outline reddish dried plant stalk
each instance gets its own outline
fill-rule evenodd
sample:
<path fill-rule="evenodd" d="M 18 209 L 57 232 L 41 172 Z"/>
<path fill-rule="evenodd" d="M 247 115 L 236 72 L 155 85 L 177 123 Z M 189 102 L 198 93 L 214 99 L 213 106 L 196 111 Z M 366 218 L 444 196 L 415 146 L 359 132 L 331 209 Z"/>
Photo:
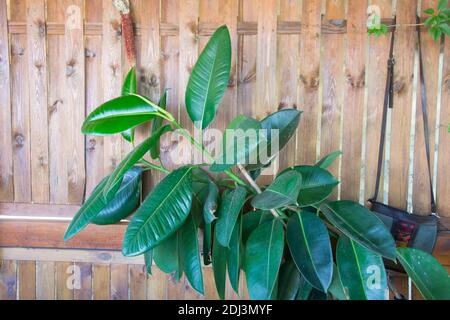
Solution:
<path fill-rule="evenodd" d="M 136 60 L 136 49 L 134 31 L 132 18 L 130 12 L 130 7 L 129 0 L 114 0 L 113 3 L 115 7 L 119 10 L 121 15 L 121 19 L 122 35 L 124 39 L 127 57 L 130 63 L 134 64 Z"/>

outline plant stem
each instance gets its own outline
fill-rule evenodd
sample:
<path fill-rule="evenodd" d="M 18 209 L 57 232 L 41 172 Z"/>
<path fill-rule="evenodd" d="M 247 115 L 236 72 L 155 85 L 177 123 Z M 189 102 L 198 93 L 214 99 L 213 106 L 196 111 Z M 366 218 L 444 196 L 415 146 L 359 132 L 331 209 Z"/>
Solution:
<path fill-rule="evenodd" d="M 152 169 L 165 173 L 165 174 L 169 174 L 171 172 L 161 166 L 158 166 L 151 163 L 144 159 L 141 159 L 140 162 L 141 163 L 151 169 Z"/>

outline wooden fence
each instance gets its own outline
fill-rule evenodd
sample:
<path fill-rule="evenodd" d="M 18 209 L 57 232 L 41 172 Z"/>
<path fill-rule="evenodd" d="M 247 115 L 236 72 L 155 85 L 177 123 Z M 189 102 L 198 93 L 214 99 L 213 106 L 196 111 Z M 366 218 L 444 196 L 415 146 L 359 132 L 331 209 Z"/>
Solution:
<path fill-rule="evenodd" d="M 89 193 L 100 179 L 115 167 L 130 147 L 118 137 L 83 137 L 79 131 L 86 115 L 102 102 L 120 94 L 121 82 L 129 68 L 122 45 L 119 14 L 108 0 L 0 0 L 0 247 L 0 299 L 55 299 L 200 298 L 184 282 L 177 284 L 156 270 L 154 276 L 147 278 L 140 259 L 125 260 L 118 251 L 125 225 L 90 228 L 68 244 L 62 241 L 65 228 L 82 201 L 85 189 Z M 390 24 L 396 11 L 398 24 L 414 24 L 421 9 L 437 6 L 435 0 L 132 0 L 138 51 L 139 91 L 157 102 L 163 88 L 170 88 L 169 107 L 186 126 L 190 124 L 184 108 L 184 92 L 192 66 L 215 28 L 226 23 L 231 31 L 233 56 L 232 75 L 215 127 L 221 129 L 238 114 L 250 115 L 260 119 L 281 108 L 297 108 L 304 111 L 296 139 L 284 150 L 281 165 L 313 164 L 320 156 L 341 149 L 345 155 L 330 169 L 342 182 L 335 196 L 362 202 L 373 194 L 389 44 L 389 37 L 368 37 L 366 31 L 367 5 L 378 5 L 386 22 Z M 386 160 L 385 189 L 386 199 L 390 204 L 424 213 L 429 212 L 429 194 L 420 109 L 416 108 L 417 94 L 417 65 L 415 28 L 398 28 L 396 44 L 395 105 L 389 121 L 390 138 Z M 450 135 L 447 130 L 450 119 L 450 40 L 437 44 L 423 31 L 423 46 L 431 128 L 432 157 L 439 211 L 445 222 L 450 216 Z M 436 254 L 444 264 L 450 265 L 450 241 L 444 236 L 439 242 Z M 206 298 L 215 298 L 212 270 L 206 267 Z M 148 127 L 138 129 L 138 139 L 145 137 Z M 73 281 L 76 274 L 81 274 L 81 282 Z"/>

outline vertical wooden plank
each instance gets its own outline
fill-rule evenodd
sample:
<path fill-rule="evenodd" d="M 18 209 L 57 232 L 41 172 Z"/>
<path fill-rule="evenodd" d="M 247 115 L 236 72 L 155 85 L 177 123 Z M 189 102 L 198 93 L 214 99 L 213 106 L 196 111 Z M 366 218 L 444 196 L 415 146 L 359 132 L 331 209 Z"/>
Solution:
<path fill-rule="evenodd" d="M 66 64 L 65 51 L 65 40 L 63 35 L 48 35 L 48 61 L 50 61 L 48 74 L 49 80 L 48 90 L 49 122 L 49 140 L 52 144 L 49 146 L 50 166 L 50 202 L 54 204 L 67 204 L 68 200 L 68 192 L 67 157 L 64 145 L 68 142 L 62 134 L 67 128 L 63 125 L 66 121 L 66 105 L 64 88 Z M 47 1 L 47 22 L 65 24 L 65 8 L 62 1 Z"/>
<path fill-rule="evenodd" d="M 84 138 L 80 131 L 85 118 L 85 62 L 84 29 L 83 25 L 84 19 L 84 0 L 65 0 L 65 51 L 66 65 L 65 102 L 67 120 L 64 124 L 69 133 L 68 138 L 70 140 L 65 142 L 67 154 L 68 196 L 68 204 L 79 204 L 83 201 L 85 177 Z"/>
<path fill-rule="evenodd" d="M 184 275 L 180 280 L 180 281 L 175 280 L 173 276 L 168 274 L 167 279 L 167 299 L 170 300 L 184 300 L 185 298 L 185 292 Z"/>
<path fill-rule="evenodd" d="M 238 105 L 237 113 L 252 116 L 252 112 L 256 107 L 256 61 L 257 45 L 258 39 L 257 35 L 240 35 L 238 42 Z M 254 0 L 240 0 L 239 9 L 239 22 L 253 22 L 257 23 L 258 17 L 258 12 L 256 9 Z"/>
<path fill-rule="evenodd" d="M 152 275 L 149 275 L 147 279 L 147 300 L 167 300 L 167 278 L 165 274 L 155 267 L 152 270 Z"/>
<path fill-rule="evenodd" d="M 85 76 L 86 80 L 86 110 L 88 114 L 96 109 L 103 101 L 102 52 L 102 36 L 93 35 L 85 36 L 86 42 L 86 53 L 87 51 L 85 66 L 86 72 Z M 104 176 L 103 137 L 88 136 L 86 139 L 86 193 L 88 196 Z M 86 22 L 91 23 L 102 24 L 102 0 L 85 1 L 86 9 Z"/>
<path fill-rule="evenodd" d="M 117 9 L 113 6 L 112 1 L 107 0 L 103 0 L 103 37 L 102 54 L 103 84 L 103 100 L 106 101 L 115 98 L 121 94 L 121 81 L 122 77 L 121 68 L 121 54 L 120 15 Z M 104 138 L 104 175 L 108 174 L 113 171 L 121 159 L 121 149 L 122 139 L 120 135 L 117 135 Z"/>
<path fill-rule="evenodd" d="M 75 271 L 79 277 L 77 284 L 74 289 L 74 300 L 92 300 L 92 292 L 93 294 L 92 285 L 92 264 L 88 263 L 75 263 Z"/>
<path fill-rule="evenodd" d="M 437 200 L 438 212 L 443 216 L 450 217 L 450 197 L 448 196 L 450 193 L 450 182 L 448 176 L 449 172 L 448 168 L 450 156 L 450 134 L 448 130 L 450 123 L 450 42 L 448 37 L 445 40 L 444 58 L 443 81 L 441 91 L 441 109 L 439 125 L 439 146 L 438 163 L 437 186 Z"/>
<path fill-rule="evenodd" d="M 11 35 L 11 88 L 12 120 L 14 175 L 14 198 L 15 202 L 31 202 L 31 177 L 30 154 L 30 125 L 29 94 L 28 67 L 28 61 L 29 49 L 27 43 L 27 36 L 24 34 Z M 10 4 L 11 12 L 11 22 L 26 22 L 26 0 L 15 1 Z"/>
<path fill-rule="evenodd" d="M 188 281 L 186 277 L 184 277 L 184 288 L 185 290 L 183 299 L 188 300 L 204 300 L 204 295 L 199 294 L 199 293 L 192 288 Z"/>
<path fill-rule="evenodd" d="M 17 296 L 17 265 L 16 261 L 4 261 L 0 260 L 0 300 L 16 300 Z"/>
<path fill-rule="evenodd" d="M 55 262 L 44 262 L 36 261 L 36 300 L 55 300 Z"/>
<path fill-rule="evenodd" d="M 128 283 L 128 265 L 110 265 L 111 273 L 111 300 L 128 300 L 129 296 Z"/>
<path fill-rule="evenodd" d="M 279 84 L 278 91 L 278 109 L 286 108 L 297 109 L 299 71 L 300 35 L 278 35 L 277 54 L 278 58 L 277 67 L 277 83 Z M 297 0 L 280 0 L 280 13 L 278 17 L 278 21 L 286 21 L 299 22 L 301 17 L 301 2 Z M 296 164 L 296 136 L 294 136 L 280 156 L 280 168 L 284 168 Z"/>
<path fill-rule="evenodd" d="M 373 198 L 375 191 L 376 175 L 378 156 L 378 148 L 380 141 L 380 136 L 385 90 L 385 86 L 387 75 L 387 63 L 389 56 L 390 36 L 380 37 L 371 36 L 369 39 L 369 54 L 367 70 L 369 75 L 367 84 L 368 90 L 366 124 L 365 165 L 365 199 Z M 392 0 L 373 0 L 372 5 L 378 6 L 381 10 L 380 14 L 382 18 L 388 18 L 392 17 Z M 381 183 L 381 190 L 383 190 L 384 183 Z M 379 195 L 382 197 L 383 192 Z"/>
<path fill-rule="evenodd" d="M 345 34 L 322 34 L 322 49 L 323 51 L 322 58 L 323 99 L 322 104 L 320 154 L 324 156 L 330 153 L 341 149 L 341 119 L 343 107 L 344 76 L 343 72 L 345 41 Z M 344 23 L 345 15 L 345 0 L 326 0 L 326 10 L 325 21 L 335 25 L 340 25 Z M 340 159 L 330 167 L 330 171 L 338 178 L 340 175 Z M 335 191 L 334 196 L 337 196 Z"/>
<path fill-rule="evenodd" d="M 7 0 L 2 0 L 0 3 L 0 87 L 0 142 L 2 146 L 2 150 L 0 153 L 0 202 L 13 202 L 14 197 L 13 182 L 13 161 L 12 152 L 13 154 L 11 131 L 11 118 L 10 63 L 10 48 L 8 31 L 7 6 Z"/>
<path fill-rule="evenodd" d="M 55 262 L 56 276 L 56 300 L 74 300 L 74 286 L 75 282 L 74 264 L 70 262 Z"/>
<path fill-rule="evenodd" d="M 47 87 L 47 59 L 46 44 L 45 21 L 45 0 L 27 0 L 27 28 L 29 55 L 28 74 L 30 93 L 30 107 L 31 151 L 31 177 L 32 199 L 33 203 L 49 203 L 49 162 L 48 139 L 48 128 Z"/>
<path fill-rule="evenodd" d="M 130 300 L 146 300 L 147 296 L 147 280 L 146 267 L 142 265 L 129 265 L 129 276 L 130 296 Z"/>
<path fill-rule="evenodd" d="M 414 28 L 398 28 L 396 32 L 396 38 L 395 55 L 396 59 L 395 74 L 395 81 L 394 85 L 395 89 L 394 106 L 392 114 L 391 148 L 389 178 L 389 204 L 396 207 L 406 209 L 407 203 L 410 155 L 410 144 L 412 103 L 414 68 L 414 58 L 416 42 L 416 32 Z M 397 0 L 397 24 L 414 24 L 416 20 L 417 5 L 417 1 Z"/>
<path fill-rule="evenodd" d="M 94 264 L 92 272 L 93 282 L 93 300 L 110 300 L 110 279 L 111 275 L 110 270 L 110 265 L 104 265 Z"/>
<path fill-rule="evenodd" d="M 367 28 L 366 23 L 368 0 L 349 0 L 348 4 L 349 8 L 347 22 L 347 45 L 345 67 L 344 103 L 343 112 L 343 136 L 342 149 L 343 153 L 342 162 L 342 177 L 341 198 L 355 201 L 359 201 L 361 177 L 363 125 L 364 117 L 364 102 L 365 90 L 366 60 Z"/>
<path fill-rule="evenodd" d="M 420 214 L 429 215 L 431 208 L 431 201 L 429 181 L 429 177 L 425 147 L 421 99 L 420 81 L 417 90 L 416 124 L 415 129 L 413 189 L 413 206 L 415 214 Z M 434 155 L 436 131 L 435 128 L 436 121 L 439 74 L 440 43 L 436 43 L 429 34 L 426 29 L 421 29 L 421 44 L 424 68 L 424 77 L 426 86 L 427 100 L 427 106 L 429 133 L 429 140 L 431 156 L 432 174 L 433 173 L 435 154 Z M 428 8 L 436 8 L 438 0 L 422 0 L 421 7 L 422 17 L 426 19 L 427 15 L 422 12 Z"/>
<path fill-rule="evenodd" d="M 322 0 L 302 1 L 302 30 L 301 32 L 299 62 L 300 66 L 298 108 L 303 111 L 297 139 L 297 150 L 296 157 L 297 163 L 306 164 L 310 164 L 315 163 L 317 156 L 318 123 L 320 114 L 319 99 L 320 67 L 320 50 L 321 14 Z"/>
<path fill-rule="evenodd" d="M 18 296 L 19 300 L 36 300 L 36 261 L 18 261 L 18 272 L 19 286 L 18 291 L 19 289 Z"/>
<path fill-rule="evenodd" d="M 218 294 L 216 289 L 214 277 L 213 270 L 212 268 L 207 267 L 205 268 L 204 269 L 204 277 L 205 295 L 205 299 L 208 300 L 219 300 L 220 298 Z"/>
<path fill-rule="evenodd" d="M 186 111 L 185 100 L 185 92 L 191 72 L 198 58 L 198 31 L 199 9 L 200 0 L 186 0 L 179 2 L 179 72 L 178 77 L 179 105 L 179 111 L 180 123 L 188 130 L 193 131 L 193 124 Z"/>

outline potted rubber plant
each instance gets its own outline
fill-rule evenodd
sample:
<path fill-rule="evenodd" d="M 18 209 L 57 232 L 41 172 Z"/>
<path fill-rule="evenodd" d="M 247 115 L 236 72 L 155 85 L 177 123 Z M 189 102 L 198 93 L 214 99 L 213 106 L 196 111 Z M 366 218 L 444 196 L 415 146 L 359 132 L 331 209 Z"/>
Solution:
<path fill-rule="evenodd" d="M 186 91 L 186 110 L 200 134 L 200 138 L 192 136 L 166 108 L 167 92 L 158 104 L 136 93 L 136 73 L 132 68 L 124 83 L 122 96 L 105 103 L 88 116 L 82 128 L 83 134 L 103 136 L 120 134 L 134 145 L 134 128 L 145 123 L 152 122 L 150 136 L 130 152 L 111 174 L 103 179 L 70 223 L 65 236 L 67 241 L 91 223 L 113 224 L 132 215 L 123 240 L 123 255 L 128 256 L 144 255 L 149 274 L 153 265 L 179 279 L 184 274 L 192 287 L 200 294 L 204 293 L 202 266 L 212 264 L 217 291 L 221 298 L 225 299 L 225 285 L 227 276 L 234 291 L 239 292 L 240 278 L 244 271 L 248 291 L 252 299 L 385 299 L 388 287 L 383 258 L 402 264 L 424 297 L 428 299 L 450 299 L 450 282 L 447 272 L 432 256 L 417 250 L 396 247 L 394 239 L 381 221 L 370 211 L 358 203 L 343 200 L 333 201 L 329 199 L 339 182 L 327 169 L 341 153 L 335 152 L 315 164 L 294 166 L 278 172 L 270 184 L 259 186 L 257 178 L 296 133 L 302 113 L 294 109 L 281 110 L 260 121 L 241 115 L 232 121 L 224 135 L 218 152 L 213 156 L 203 142 L 203 134 L 213 122 L 229 82 L 231 66 L 231 43 L 228 28 L 223 25 L 213 34 L 194 67 Z M 160 141 L 171 133 L 181 136 L 202 156 L 198 163 L 185 164 L 171 170 L 161 162 Z M 162 172 L 166 177 L 139 204 L 141 172 L 150 170 Z M 249 139 L 248 131 L 255 133 L 255 139 Z"/>

